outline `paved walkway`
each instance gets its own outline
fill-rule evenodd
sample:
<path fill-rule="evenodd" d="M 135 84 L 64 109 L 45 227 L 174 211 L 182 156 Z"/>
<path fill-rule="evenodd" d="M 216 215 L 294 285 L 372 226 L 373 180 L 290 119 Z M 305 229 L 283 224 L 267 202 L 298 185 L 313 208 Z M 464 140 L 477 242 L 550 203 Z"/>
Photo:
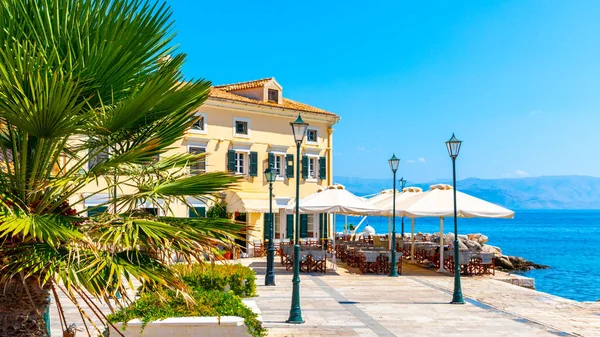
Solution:
<path fill-rule="evenodd" d="M 276 278 L 277 287 L 258 286 L 259 295 L 255 300 L 262 313 L 264 322 L 271 336 L 479 336 L 600 336 L 600 303 L 581 303 L 523 288 L 485 277 L 463 277 L 463 292 L 467 301 L 466 305 L 450 305 L 453 282 L 452 277 L 414 266 L 405 264 L 404 274 L 397 278 L 374 275 L 362 275 L 350 269 L 338 268 L 337 273 L 301 275 L 301 307 L 305 323 L 300 325 L 285 324 L 290 306 L 292 274 L 277 265 Z M 259 284 L 263 284 L 265 263 L 263 259 L 245 259 L 241 262 L 257 271 Z"/>
<path fill-rule="evenodd" d="M 397 278 L 378 275 L 363 275 L 351 268 L 339 267 L 335 273 L 319 274 L 301 274 L 301 301 L 302 313 L 305 323 L 300 325 L 286 324 L 289 313 L 292 285 L 292 274 L 276 263 L 276 287 L 261 286 L 264 282 L 265 259 L 240 259 L 240 263 L 256 269 L 259 296 L 255 300 L 262 313 L 264 324 L 269 330 L 269 336 L 475 336 L 600 336 L 600 303 L 577 302 L 516 286 L 486 277 L 462 277 L 463 293 L 467 302 L 465 305 L 450 305 L 453 282 L 453 277 L 404 263 L 404 274 Z M 79 329 L 84 328 L 77 308 L 62 295 L 68 323 L 76 322 Z M 52 336 L 62 336 L 55 305 L 53 305 L 51 315 Z M 101 304 L 101 310 L 107 314 L 110 308 Z M 80 331 L 77 336 L 87 336 L 86 330 Z"/>

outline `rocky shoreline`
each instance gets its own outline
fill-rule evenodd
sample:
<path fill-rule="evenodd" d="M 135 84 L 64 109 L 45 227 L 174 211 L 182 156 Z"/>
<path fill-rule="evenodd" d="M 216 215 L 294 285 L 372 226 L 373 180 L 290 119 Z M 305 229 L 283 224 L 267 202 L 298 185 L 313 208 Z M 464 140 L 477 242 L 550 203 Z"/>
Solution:
<path fill-rule="evenodd" d="M 459 243 L 459 248 L 462 250 L 468 250 L 477 253 L 483 252 L 488 253 L 494 253 L 495 257 L 495 265 L 498 269 L 509 272 L 522 272 L 534 269 L 549 269 L 549 266 L 539 264 L 525 259 L 521 257 L 504 255 L 500 247 L 488 245 L 488 237 L 480 233 L 475 234 L 458 235 Z M 429 240 L 433 242 L 439 243 L 439 234 L 421 234 L 425 237 L 429 237 Z M 444 235 L 444 243 L 446 244 L 454 242 L 454 234 L 449 233 Z"/>

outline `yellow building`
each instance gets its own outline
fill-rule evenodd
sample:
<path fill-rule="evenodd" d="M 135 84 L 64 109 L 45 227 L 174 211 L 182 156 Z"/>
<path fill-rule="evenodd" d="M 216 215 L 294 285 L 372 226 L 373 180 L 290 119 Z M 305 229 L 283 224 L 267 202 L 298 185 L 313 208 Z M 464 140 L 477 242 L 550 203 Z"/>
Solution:
<path fill-rule="evenodd" d="M 296 148 L 290 124 L 300 113 L 309 126 L 307 135 L 301 149 L 300 197 L 315 193 L 319 188 L 333 183 L 333 126 L 341 119 L 334 113 L 285 98 L 282 87 L 273 77 L 258 80 L 213 87 L 207 100 L 197 112 L 200 119 L 182 140 L 178 147 L 166 155 L 182 152 L 207 152 L 205 164 L 192 168 L 192 173 L 210 171 L 229 171 L 244 177 L 237 190 L 226 192 L 227 211 L 235 215 L 236 220 L 245 221 L 254 229 L 245 234 L 248 242 L 263 240 L 265 233 L 264 229 L 265 215 L 268 211 L 268 186 L 263 173 L 270 162 L 279 173 L 273 188 L 276 202 L 274 210 L 275 239 L 284 239 L 292 236 L 294 216 L 286 215 L 284 208 L 295 195 L 296 173 L 294 168 Z M 320 233 L 319 228 L 328 220 L 317 215 L 302 215 L 300 237 L 317 238 L 326 233 Z M 173 216 L 186 217 L 195 214 L 184 205 L 170 205 Z M 109 195 L 98 195 L 88 201 L 84 208 L 107 201 Z M 189 200 L 201 214 L 205 212 L 207 205 Z M 92 193 L 97 187 L 91 185 L 85 188 L 87 193 Z M 159 208 L 146 204 L 147 209 L 160 213 Z"/>

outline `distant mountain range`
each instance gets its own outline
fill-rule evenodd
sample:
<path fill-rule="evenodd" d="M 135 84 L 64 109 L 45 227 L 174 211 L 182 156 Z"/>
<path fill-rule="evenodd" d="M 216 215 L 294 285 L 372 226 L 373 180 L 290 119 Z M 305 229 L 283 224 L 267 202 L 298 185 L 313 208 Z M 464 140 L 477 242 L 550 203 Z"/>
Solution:
<path fill-rule="evenodd" d="M 516 210 L 539 209 L 600 209 L 600 178 L 585 176 L 544 176 L 540 177 L 513 178 L 507 179 L 486 179 L 470 178 L 458 181 L 457 186 L 458 190 L 497 204 Z M 368 195 L 377 193 L 384 189 L 392 188 L 390 179 L 367 179 L 343 177 L 335 177 L 335 182 L 345 185 L 348 190 L 360 196 Z M 430 185 L 442 183 L 452 183 L 448 181 L 438 181 L 429 183 L 410 183 L 406 186 L 420 186 L 424 191 L 428 190 Z"/>

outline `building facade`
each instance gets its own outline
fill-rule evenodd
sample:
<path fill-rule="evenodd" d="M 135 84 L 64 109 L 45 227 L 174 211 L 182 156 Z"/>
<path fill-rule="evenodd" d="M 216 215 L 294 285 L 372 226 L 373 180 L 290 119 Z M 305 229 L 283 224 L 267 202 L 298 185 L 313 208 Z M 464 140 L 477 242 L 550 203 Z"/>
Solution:
<path fill-rule="evenodd" d="M 187 133 L 176 147 L 165 155 L 184 152 L 206 153 L 205 162 L 190 168 L 190 175 L 213 171 L 229 171 L 243 178 L 235 190 L 227 191 L 224 197 L 227 204 L 227 210 L 237 221 L 246 221 L 250 229 L 245 237 L 249 243 L 263 240 L 267 233 L 264 225 L 267 219 L 269 191 L 263 172 L 270 164 L 278 171 L 277 178 L 273 185 L 275 200 L 273 204 L 275 239 L 285 239 L 293 236 L 293 216 L 286 214 L 285 208 L 295 195 L 296 179 L 300 179 L 300 196 L 303 197 L 333 183 L 333 126 L 340 120 L 339 116 L 331 112 L 285 98 L 282 87 L 273 77 L 254 81 L 214 86 L 207 101 L 198 109 L 199 120 Z M 316 215 L 302 215 L 300 236 L 317 239 L 327 233 L 327 217 Z M 300 178 L 296 176 L 296 148 L 290 124 L 299 114 L 309 125 L 306 138 L 302 145 L 300 162 L 301 170 Z M 196 210 L 190 210 L 184 205 L 170 205 L 172 216 L 182 217 L 204 215 L 209 205 L 193 200 L 189 200 Z M 88 207 L 105 202 L 109 195 L 97 195 L 78 207 Z M 97 186 L 90 184 L 83 193 L 93 193 Z M 160 213 L 160 208 L 155 205 L 144 205 L 150 210 Z"/>

